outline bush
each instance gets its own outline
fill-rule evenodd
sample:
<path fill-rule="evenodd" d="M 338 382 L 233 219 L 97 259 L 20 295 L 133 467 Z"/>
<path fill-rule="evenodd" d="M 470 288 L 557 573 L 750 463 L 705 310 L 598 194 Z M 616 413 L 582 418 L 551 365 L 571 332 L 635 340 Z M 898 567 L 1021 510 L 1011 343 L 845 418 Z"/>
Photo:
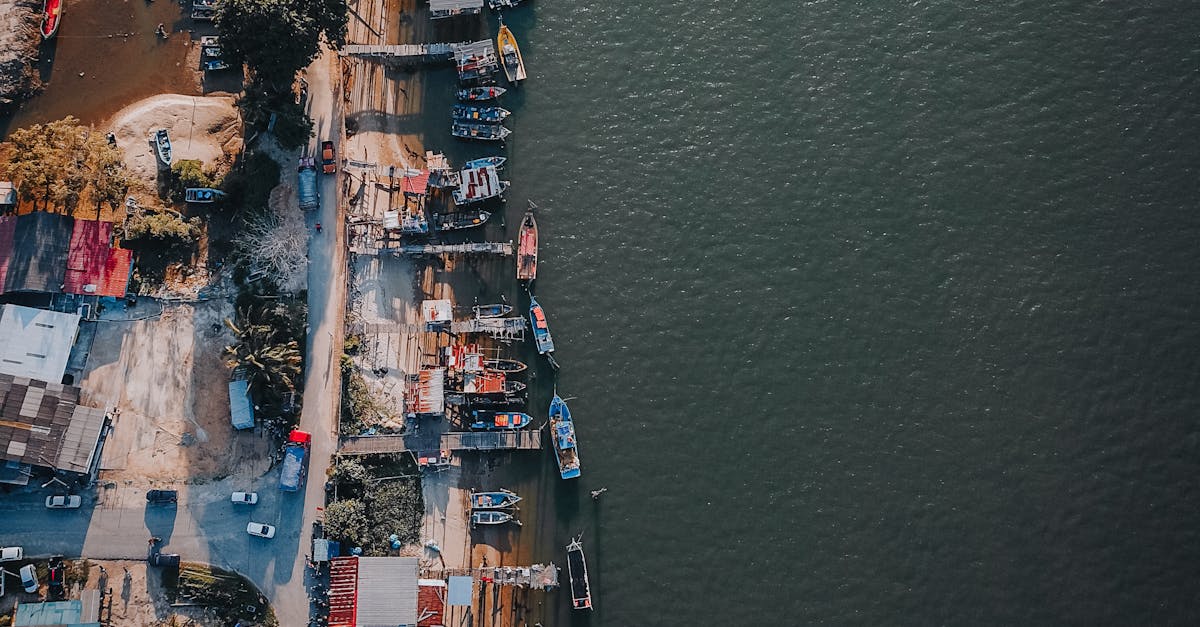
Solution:
<path fill-rule="evenodd" d="M 189 245 L 194 244 L 201 234 L 200 226 L 202 222 L 197 218 L 186 220 L 178 214 L 171 212 L 159 212 L 137 211 L 128 215 L 124 225 L 124 238 L 128 240 L 153 240 L 174 245 Z"/>
<path fill-rule="evenodd" d="M 185 188 L 207 188 L 214 187 L 215 183 L 210 175 L 204 171 L 202 162 L 198 160 L 179 160 L 172 163 L 170 182 L 167 190 L 169 199 L 177 202 L 185 200 Z"/>
<path fill-rule="evenodd" d="M 229 206 L 255 208 L 268 208 L 271 190 L 280 183 L 280 167 L 271 157 L 262 153 L 252 153 L 222 180 L 221 188 L 227 195 L 226 201 Z"/>
<path fill-rule="evenodd" d="M 391 550 L 391 535 L 397 535 L 402 543 L 414 543 L 419 537 L 424 511 L 419 475 L 413 474 L 414 470 L 411 459 L 399 456 L 373 456 L 341 460 L 330 470 L 329 481 L 337 487 L 338 500 L 327 506 L 325 518 L 325 532 L 330 538 L 345 542 L 349 547 L 361 546 L 366 556 L 388 555 Z"/>

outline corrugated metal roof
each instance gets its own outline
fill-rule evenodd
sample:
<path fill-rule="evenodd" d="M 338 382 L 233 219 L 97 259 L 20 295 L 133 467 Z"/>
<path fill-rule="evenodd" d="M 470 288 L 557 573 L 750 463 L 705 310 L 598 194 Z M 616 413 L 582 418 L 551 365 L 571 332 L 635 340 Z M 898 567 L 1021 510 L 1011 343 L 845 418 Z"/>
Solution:
<path fill-rule="evenodd" d="M 228 387 L 232 426 L 236 429 L 247 429 L 254 427 L 254 409 L 252 400 L 249 394 L 249 382 L 244 380 L 229 381 Z"/>
<path fill-rule="evenodd" d="M 403 625 L 417 625 L 418 578 L 419 557 L 359 557 L 356 614 L 356 626 L 361 627 L 395 627 Z"/>
<path fill-rule="evenodd" d="M 13 623 L 14 627 L 35 627 L 39 626 L 76 627 L 83 627 L 87 625 L 100 625 L 94 622 L 82 623 L 85 608 L 82 600 L 71 600 L 66 601 L 39 603 L 22 603 L 18 605 Z"/>
<path fill-rule="evenodd" d="M 0 421 L 7 423 L 0 427 L 0 459 L 79 473 L 86 472 L 93 458 L 105 417 L 104 410 L 78 406 L 80 388 L 0 374 Z"/>
<path fill-rule="evenodd" d="M 57 312 L 8 304 L 0 306 L 0 373 L 55 383 L 61 382 L 78 333 L 80 315 Z"/>
<path fill-rule="evenodd" d="M 7 260 L 7 266 L 0 292 L 26 291 L 60 293 L 65 277 L 69 246 L 73 229 L 73 220 L 70 216 L 43 212 L 35 212 L 17 217 L 10 247 L 6 250 L 0 249 L 0 266 Z M 0 247 L 5 243 L 0 235 Z"/>
<path fill-rule="evenodd" d="M 420 579 L 418 583 L 418 627 L 438 627 L 443 625 L 446 590 L 446 582 L 442 580 L 434 580 Z"/>
<path fill-rule="evenodd" d="M 88 220 L 76 220 L 70 240 L 63 290 L 68 293 L 117 297 L 125 296 L 129 276 L 131 251 L 111 248 L 113 223 Z"/>

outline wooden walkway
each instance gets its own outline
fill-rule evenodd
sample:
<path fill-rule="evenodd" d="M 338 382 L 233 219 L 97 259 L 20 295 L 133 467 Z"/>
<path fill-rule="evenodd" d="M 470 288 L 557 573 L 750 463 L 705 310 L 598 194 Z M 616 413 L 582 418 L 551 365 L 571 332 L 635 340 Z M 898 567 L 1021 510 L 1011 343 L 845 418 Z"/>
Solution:
<path fill-rule="evenodd" d="M 339 51 L 339 55 L 366 58 L 372 58 L 387 61 L 412 62 L 422 61 L 429 62 L 449 62 L 453 57 L 456 44 L 440 43 L 429 44 L 371 45 L 362 45 L 354 44 L 343 46 Z"/>
<path fill-rule="evenodd" d="M 380 248 L 357 246 L 352 247 L 351 251 L 356 254 L 363 255 L 431 255 L 454 254 L 495 254 L 507 256 L 513 256 L 513 244 L 509 242 L 478 242 L 476 243 L 450 244 L 408 244 L 393 248 Z"/>
<path fill-rule="evenodd" d="M 530 430 L 495 432 L 447 432 L 440 436 L 440 449 L 453 451 L 528 450 L 540 450 L 542 446 L 542 429 L 528 429 Z M 338 450 L 339 455 L 362 455 L 411 452 L 430 450 L 439 443 L 429 437 L 424 438 L 395 435 L 382 435 L 378 436 L 356 436 L 345 438 Z"/>

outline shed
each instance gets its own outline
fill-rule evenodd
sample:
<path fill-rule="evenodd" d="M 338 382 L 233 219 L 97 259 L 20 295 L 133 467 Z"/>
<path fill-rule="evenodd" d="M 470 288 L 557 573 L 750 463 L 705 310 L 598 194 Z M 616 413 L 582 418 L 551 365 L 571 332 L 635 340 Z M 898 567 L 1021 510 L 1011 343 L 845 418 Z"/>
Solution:
<path fill-rule="evenodd" d="M 235 380 L 229 382 L 228 386 L 231 415 L 231 421 L 234 428 L 239 430 L 253 428 L 255 421 L 253 401 L 249 395 L 249 382 L 245 380 Z"/>
<path fill-rule="evenodd" d="M 69 216 L 44 212 L 35 212 L 15 217 L 10 216 L 0 217 L 0 293 L 17 292 L 40 292 L 61 293 L 67 267 L 68 249 L 73 229 L 73 219 Z"/>
<path fill-rule="evenodd" d="M 0 305 L 0 373 L 52 383 L 61 383 L 68 364 L 72 349 L 76 341 L 80 324 L 80 315 L 38 309 L 10 304 Z"/>
<path fill-rule="evenodd" d="M 100 627 L 99 617 L 100 605 L 99 590 L 83 590 L 80 599 L 64 601 L 39 603 L 21 603 L 17 606 L 12 625 L 16 627 L 38 627 L 42 626 L 65 627 Z"/>

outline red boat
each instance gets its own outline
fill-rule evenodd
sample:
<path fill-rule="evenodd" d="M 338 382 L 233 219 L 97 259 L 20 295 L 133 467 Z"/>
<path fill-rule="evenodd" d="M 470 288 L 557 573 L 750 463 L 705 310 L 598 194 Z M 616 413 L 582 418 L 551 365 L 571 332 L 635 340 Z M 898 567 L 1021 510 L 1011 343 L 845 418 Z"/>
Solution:
<path fill-rule="evenodd" d="M 44 39 L 50 39 L 57 33 L 61 20 L 63 5 L 63 0 L 44 0 L 43 19 L 41 27 L 41 33 Z"/>
<path fill-rule="evenodd" d="M 530 207 L 523 217 L 518 237 L 517 278 L 522 281 L 533 281 L 536 277 L 537 266 L 538 232 L 533 213 L 534 204 L 530 201 Z"/>

